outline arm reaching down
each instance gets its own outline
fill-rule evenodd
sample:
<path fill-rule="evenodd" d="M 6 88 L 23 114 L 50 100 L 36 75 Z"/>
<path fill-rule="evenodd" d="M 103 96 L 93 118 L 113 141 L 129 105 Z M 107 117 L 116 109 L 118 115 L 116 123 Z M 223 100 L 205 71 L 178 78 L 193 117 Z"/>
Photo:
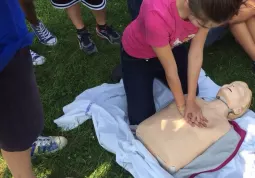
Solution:
<path fill-rule="evenodd" d="M 183 93 L 181 84 L 178 73 L 177 67 L 171 47 L 169 43 L 169 31 L 171 31 L 170 29 L 166 30 L 166 27 L 165 22 L 161 15 L 157 12 L 148 10 L 146 13 L 146 19 L 144 20 L 146 39 L 147 43 L 151 46 L 162 65 L 164 69 L 166 77 L 169 87 L 171 90 L 174 96 L 177 105 L 180 110 L 179 111 L 185 106 L 185 101 Z M 183 114 L 183 111 L 179 113 Z"/>
<path fill-rule="evenodd" d="M 189 51 L 188 62 L 188 94 L 186 103 L 185 114 L 185 118 L 190 124 L 190 121 L 198 126 L 205 126 L 206 119 L 203 116 L 200 108 L 196 103 L 195 98 L 196 100 L 196 95 L 198 80 L 203 60 L 203 54 L 204 44 L 209 30 L 204 28 L 200 28 L 198 32 L 192 41 L 191 44 Z"/>
<path fill-rule="evenodd" d="M 160 47 L 155 47 L 153 48 L 164 69 L 166 77 L 169 87 L 171 90 L 175 99 L 177 107 L 178 107 L 180 113 L 183 114 L 182 111 L 182 109 L 185 105 L 185 101 L 182 89 L 181 83 L 179 78 L 177 66 L 175 61 L 174 56 L 171 49 L 170 45 L 166 45 L 168 46 Z"/>

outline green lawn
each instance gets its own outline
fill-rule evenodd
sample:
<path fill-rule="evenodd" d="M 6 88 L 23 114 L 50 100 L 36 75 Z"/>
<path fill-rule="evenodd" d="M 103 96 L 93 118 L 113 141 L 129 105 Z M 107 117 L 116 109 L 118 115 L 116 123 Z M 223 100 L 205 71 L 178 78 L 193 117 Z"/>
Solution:
<path fill-rule="evenodd" d="M 84 7 L 82 8 L 84 21 L 88 24 L 94 40 L 100 52 L 93 56 L 86 56 L 79 48 L 76 36 L 76 31 L 64 11 L 55 9 L 51 5 L 49 1 L 43 0 L 37 0 L 36 4 L 38 16 L 46 25 L 58 38 L 58 43 L 56 47 L 47 47 L 40 44 L 36 40 L 32 47 L 33 50 L 47 57 L 47 62 L 42 66 L 36 68 L 36 74 L 45 113 L 45 126 L 44 135 L 63 135 L 68 138 L 69 142 L 68 146 L 62 151 L 51 156 L 41 157 L 33 160 L 34 168 L 38 178 L 43 178 L 47 175 L 50 178 L 63 178 L 67 177 L 80 178 L 98 178 L 102 177 L 117 178 L 126 178 L 132 176 L 115 163 L 115 157 L 99 146 L 93 128 L 92 122 L 88 121 L 80 127 L 69 132 L 61 132 L 52 121 L 62 115 L 62 107 L 73 101 L 76 96 L 86 89 L 96 86 L 105 82 L 110 82 L 110 75 L 113 68 L 119 61 L 119 46 L 112 46 L 98 38 L 95 33 L 95 21 L 90 11 Z M 255 79 L 255 75 L 251 72 L 250 59 L 236 43 L 231 35 L 227 35 L 223 40 L 210 47 L 205 50 L 205 54 L 204 69 L 211 78 L 219 84 L 223 84 L 237 80 L 241 80 L 247 82 L 254 92 Z M 130 20 L 125 1 L 112 0 L 108 2 L 108 23 L 112 25 L 121 32 Z M 10 176 L 1 157 L 0 158 L 0 177 L 9 178 Z"/>

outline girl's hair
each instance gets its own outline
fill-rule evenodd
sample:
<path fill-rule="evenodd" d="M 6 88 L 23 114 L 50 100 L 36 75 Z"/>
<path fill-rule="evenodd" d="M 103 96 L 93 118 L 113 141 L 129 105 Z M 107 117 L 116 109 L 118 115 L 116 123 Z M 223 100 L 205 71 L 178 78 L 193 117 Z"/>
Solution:
<path fill-rule="evenodd" d="M 189 7 L 195 17 L 201 20 L 205 23 L 211 20 L 217 23 L 221 23 L 225 22 L 229 20 L 235 15 L 237 15 L 241 5 L 246 2 L 244 1 L 246 0 L 189 0 Z"/>

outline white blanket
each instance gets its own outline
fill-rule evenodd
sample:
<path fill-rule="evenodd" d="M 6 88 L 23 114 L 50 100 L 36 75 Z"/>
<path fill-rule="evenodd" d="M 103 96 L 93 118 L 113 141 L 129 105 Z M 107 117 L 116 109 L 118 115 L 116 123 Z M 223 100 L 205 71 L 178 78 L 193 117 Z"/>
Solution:
<path fill-rule="evenodd" d="M 127 115 L 125 94 L 122 82 L 115 84 L 103 84 L 97 87 L 89 89 L 80 94 L 72 103 L 63 108 L 64 115 L 54 121 L 58 126 L 67 131 L 75 128 L 87 120 L 92 118 L 99 144 L 108 151 L 116 154 L 116 162 L 121 166 L 132 174 L 136 178 L 173 178 L 173 176 L 168 173 L 159 165 L 157 161 L 140 142 L 134 137 L 129 128 Z M 246 137 L 238 153 L 233 160 L 220 170 L 215 172 L 199 174 L 196 178 L 250 178 L 255 177 L 255 113 L 249 110 L 244 116 L 236 120 L 237 122 L 247 133 Z M 207 101 L 214 99 L 220 87 L 216 84 L 201 70 L 199 81 L 199 97 L 204 97 Z M 173 97 L 170 91 L 161 83 L 157 80 L 154 81 L 154 93 L 156 108 L 158 110 L 162 108 L 171 102 Z"/>

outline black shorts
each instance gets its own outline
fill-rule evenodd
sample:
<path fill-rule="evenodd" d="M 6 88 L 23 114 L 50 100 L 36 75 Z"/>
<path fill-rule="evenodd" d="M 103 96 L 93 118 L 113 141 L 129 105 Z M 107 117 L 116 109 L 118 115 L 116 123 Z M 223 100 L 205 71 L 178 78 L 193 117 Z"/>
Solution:
<path fill-rule="evenodd" d="M 75 4 L 80 2 L 84 5 L 90 9 L 95 10 L 100 10 L 105 8 L 106 4 L 106 0 L 51 0 L 52 5 L 56 8 L 61 9 L 65 9 L 70 7 Z"/>
<path fill-rule="evenodd" d="M 22 49 L 18 51 L 9 63 L 0 74 L 0 148 L 6 151 L 12 152 L 15 151 L 24 151 L 30 148 L 33 143 L 37 138 L 40 134 L 43 128 L 43 112 L 35 77 L 33 69 L 32 61 L 30 53 L 28 47 Z"/>

